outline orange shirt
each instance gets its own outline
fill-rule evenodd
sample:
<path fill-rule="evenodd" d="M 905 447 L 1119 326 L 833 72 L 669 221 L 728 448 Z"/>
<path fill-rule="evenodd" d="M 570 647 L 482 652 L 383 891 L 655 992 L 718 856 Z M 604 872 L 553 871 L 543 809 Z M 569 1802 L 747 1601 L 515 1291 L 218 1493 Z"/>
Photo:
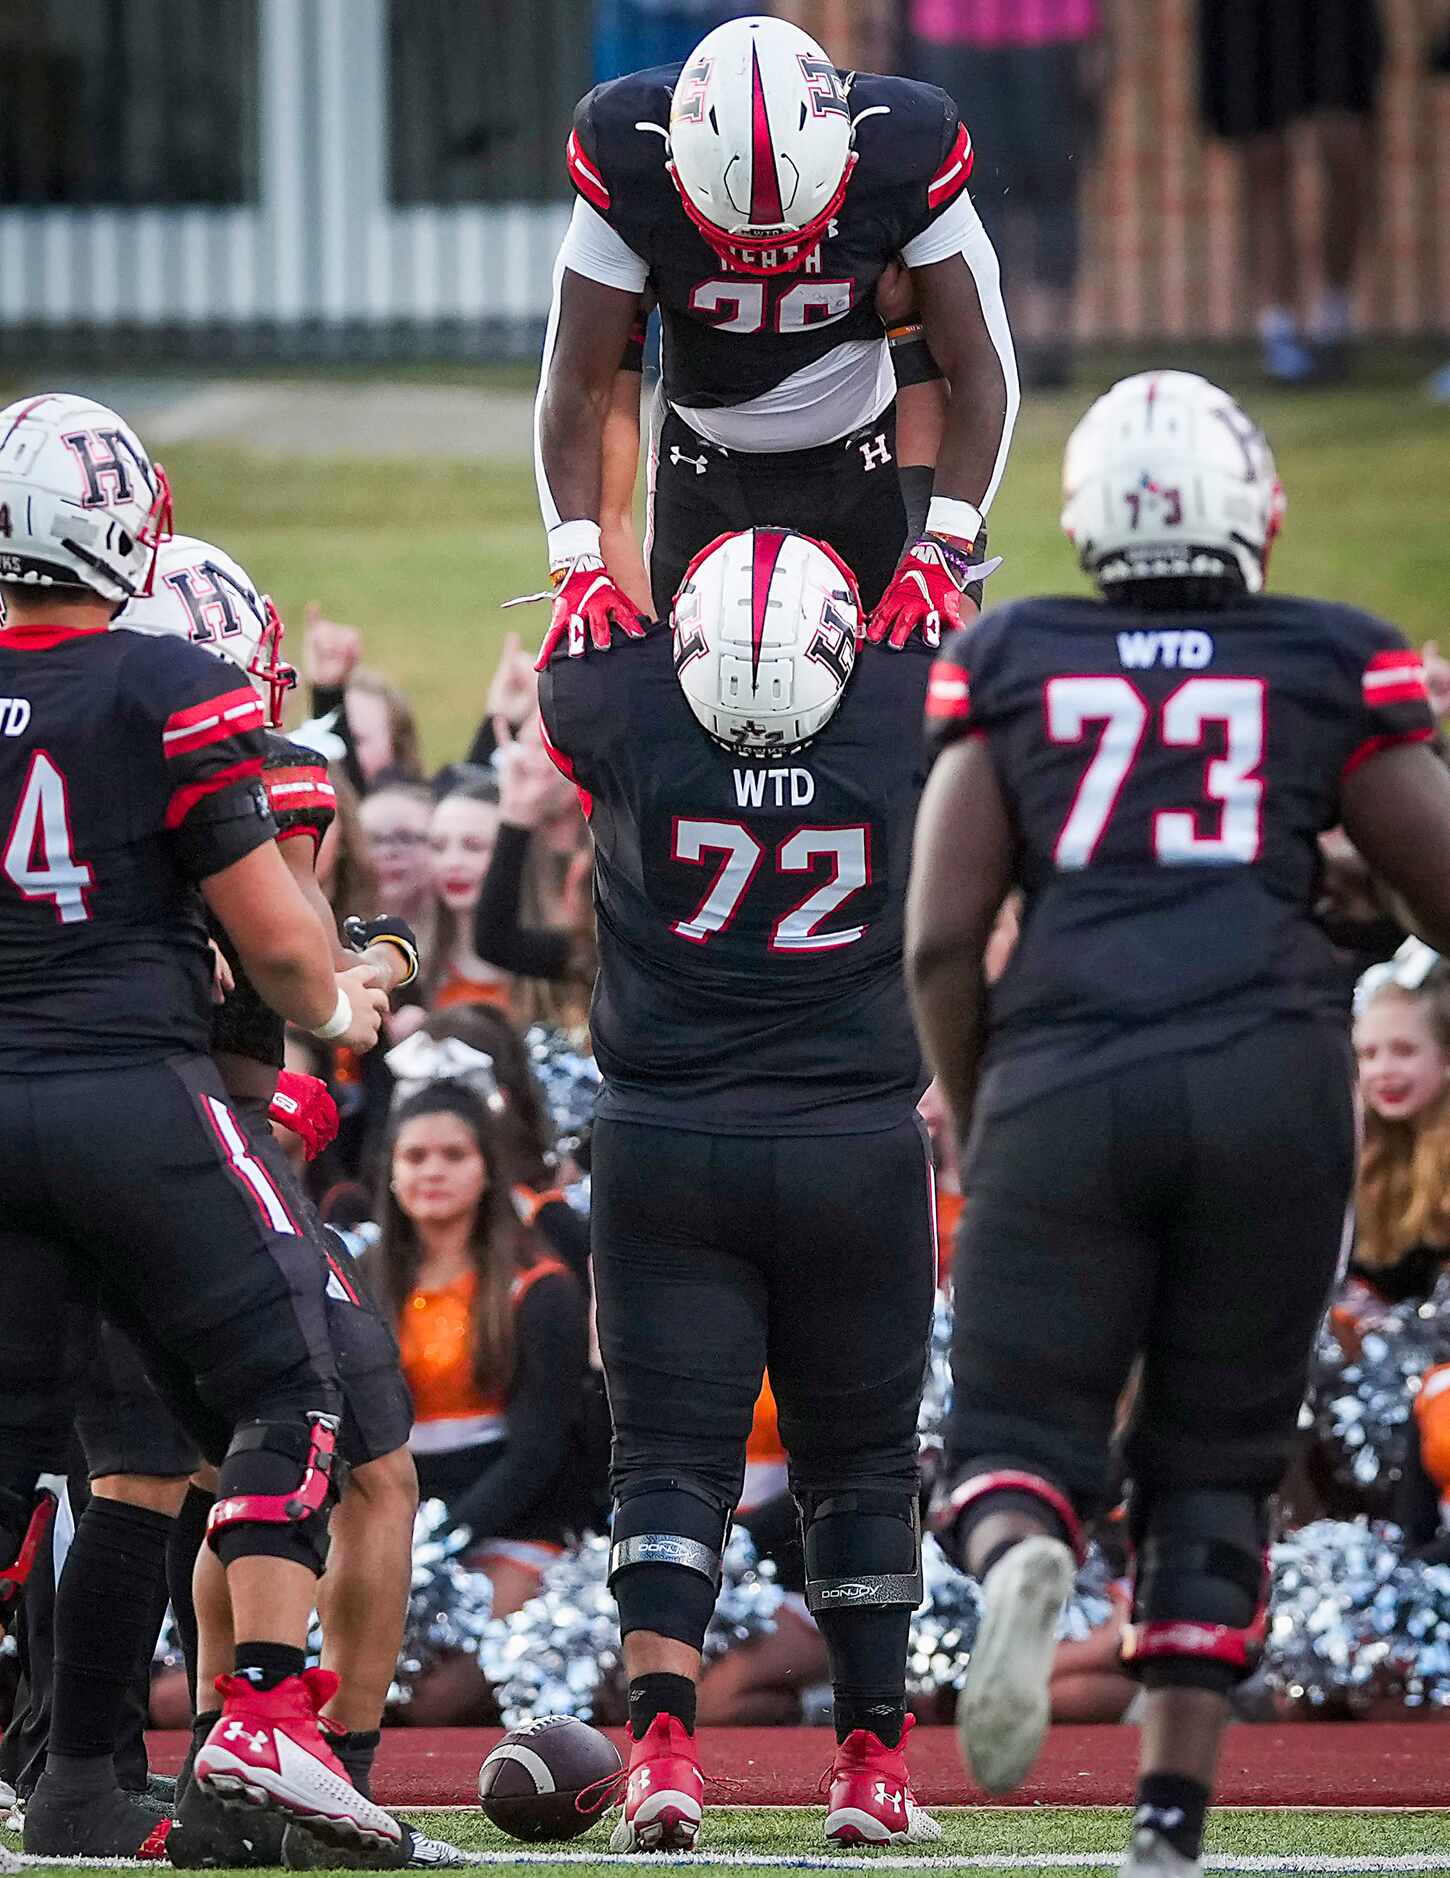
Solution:
<path fill-rule="evenodd" d="M 436 1012 L 463 1004 L 477 1003 L 507 1007 L 511 988 L 507 978 L 486 982 L 473 980 L 455 973 L 441 982 L 431 1001 L 430 1010 Z"/>
<path fill-rule="evenodd" d="M 469 1272 L 437 1289 L 416 1288 L 405 1301 L 397 1329 L 402 1369 L 413 1395 L 415 1423 L 467 1422 L 475 1439 L 488 1439 L 501 1433 L 506 1400 L 503 1390 L 482 1393 L 473 1374 L 472 1317 L 477 1288 L 477 1274 Z M 517 1276 L 512 1287 L 512 1300 L 515 1310 L 528 1289 L 541 1278 L 566 1268 L 557 1261 L 543 1260 Z"/>
<path fill-rule="evenodd" d="M 1450 1365 L 1436 1365 L 1426 1372 L 1414 1401 L 1414 1413 L 1418 1427 L 1422 1462 L 1426 1473 L 1434 1483 L 1444 1501 L 1450 1494 Z"/>

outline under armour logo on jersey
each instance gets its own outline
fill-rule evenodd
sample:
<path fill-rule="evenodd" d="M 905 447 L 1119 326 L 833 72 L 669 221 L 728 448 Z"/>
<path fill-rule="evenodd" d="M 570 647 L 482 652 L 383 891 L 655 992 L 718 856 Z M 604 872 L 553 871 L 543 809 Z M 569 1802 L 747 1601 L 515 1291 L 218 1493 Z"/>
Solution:
<path fill-rule="evenodd" d="M 862 454 L 864 471 L 871 471 L 890 462 L 891 452 L 885 432 L 883 432 L 858 444 Z"/>
<path fill-rule="evenodd" d="M 707 471 L 708 461 L 705 457 L 693 457 L 683 452 L 677 445 L 671 447 L 669 461 L 675 465 L 684 463 L 693 465 L 697 476 L 702 475 Z"/>

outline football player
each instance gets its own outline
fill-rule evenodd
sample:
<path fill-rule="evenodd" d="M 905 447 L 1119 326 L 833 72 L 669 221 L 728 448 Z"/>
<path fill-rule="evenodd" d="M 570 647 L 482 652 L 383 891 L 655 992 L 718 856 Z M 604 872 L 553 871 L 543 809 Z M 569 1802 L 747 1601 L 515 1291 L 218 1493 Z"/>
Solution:
<path fill-rule="evenodd" d="M 23 1556 L 37 1469 L 57 1440 L 68 1298 L 84 1291 L 133 1337 L 159 1378 L 187 1378 L 208 1415 L 233 1430 L 207 1535 L 227 1572 L 237 1642 L 222 1715 L 197 1757 L 195 1778 L 217 1791 L 280 1809 L 344 1846 L 396 1844 L 398 1823 L 355 1789 L 317 1724 L 334 1679 L 303 1667 L 305 1634 L 326 1546 L 340 1396 L 324 1311 L 324 1275 L 284 1199 L 253 1152 L 208 1055 L 212 969 L 203 909 L 228 933 L 254 984 L 287 1020 L 365 1050 L 375 1042 L 386 1001 L 362 965 L 338 977 L 328 939 L 281 857 L 261 784 L 263 706 L 250 685 L 198 647 L 108 630 L 122 605 L 152 590 L 157 552 L 170 531 L 170 490 L 138 438 L 113 411 L 71 394 L 42 394 L 0 413 L 0 827 L 0 1240 L 8 1296 L 0 1322 L 0 1562 Z M 45 1780 L 76 1816 L 103 1830 L 126 1800 L 114 1783 L 114 1721 L 56 1701 Z M 129 1630 L 112 1622 L 114 1559 L 137 1541 L 120 1508 L 99 1502 L 87 1544 L 70 1554 L 88 1615 L 76 1653 L 119 1688 L 135 1669 Z"/>
<path fill-rule="evenodd" d="M 999 485 L 1018 403 L 1017 373 L 994 253 L 970 200 L 971 140 L 945 93 L 911 80 L 839 72 L 810 36 L 784 20 L 748 17 L 716 28 L 681 66 L 636 73 L 596 88 L 578 105 L 566 162 L 578 198 L 558 262 L 536 418 L 538 486 L 558 593 L 556 627 L 581 617 L 597 645 L 641 623 L 600 559 L 601 440 L 618 363 L 647 292 L 657 300 L 663 324 L 663 419 L 652 456 L 649 526 L 651 588 L 661 600 L 675 592 L 693 555 L 722 532 L 786 519 L 832 545 L 857 572 L 876 636 L 939 632 L 979 604 L 983 518 Z M 897 257 L 906 265 L 930 347 L 951 389 L 925 530 L 909 546 L 896 459 L 893 370 L 874 290 Z"/>
<path fill-rule="evenodd" d="M 1082 1522 L 1103 1508 L 1114 1407 L 1136 1363 L 1142 1376 L 1125 1445 L 1137 1570 L 1126 1664 L 1146 1687 L 1140 1789 L 1125 1874 L 1194 1878 L 1230 1689 L 1252 1669 L 1264 1625 L 1267 1506 L 1288 1462 L 1315 1332 L 1337 1268 L 1355 1153 L 1347 1003 L 1341 962 L 1312 916 L 1320 877 L 1318 835 L 1341 823 L 1370 865 L 1401 893 L 1435 945 L 1450 943 L 1450 778 L 1427 746 L 1434 730 L 1420 661 L 1395 628 L 1350 607 L 1264 592 L 1283 496 L 1263 434 L 1228 395 L 1197 376 L 1167 371 L 1126 379 L 1091 408 L 1066 448 L 1064 525 L 1100 597 L 1013 602 L 956 637 L 933 675 L 928 714 L 942 748 L 921 808 L 908 916 L 907 964 L 925 1046 L 970 1147 L 964 1182 L 972 1197 L 956 1256 L 952 1487 L 941 1514 L 944 1544 L 984 1584 L 985 1614 L 958 1713 L 964 1751 L 982 1786 L 1006 1792 L 1027 1774 L 1046 1729 L 1054 1625 L 1070 1583 Z M 1006 973 L 986 996 L 982 959 L 998 908 L 1013 886 L 1024 896 L 1020 937 Z"/>
<path fill-rule="evenodd" d="M 829 1649 L 837 1738 L 824 1830 L 838 1844 L 934 1839 L 939 1829 L 914 1803 L 905 1758 L 905 1656 L 910 1612 L 921 1597 L 916 1426 L 935 1283 L 930 1153 L 915 1106 L 923 1080 L 900 963 L 903 896 L 923 761 L 919 721 L 932 656 L 918 637 L 898 655 L 860 644 L 864 615 L 853 575 L 829 548 L 782 529 L 759 529 L 727 536 L 696 558 L 674 603 L 672 621 L 606 657 L 556 654 L 540 680 L 541 715 L 557 761 L 584 794 L 594 834 L 599 970 L 590 1025 L 603 1081 L 592 1144 L 592 1251 L 600 1343 L 614 1424 L 611 1585 L 618 1603 L 629 1682 L 630 1772 L 615 1850 L 690 1848 L 699 1830 L 703 1781 L 693 1732 L 700 1653 L 766 1361 L 803 1530 L 808 1601 Z"/>
<path fill-rule="evenodd" d="M 340 1687 L 324 1709 L 332 1743 L 357 1788 L 368 1793 L 379 1727 L 401 1640 L 411 1573 L 416 1474 L 408 1444 L 413 1411 L 394 1337 L 349 1269 L 352 1261 L 323 1226 L 273 1134 L 272 1121 L 298 1135 L 309 1159 L 336 1134 L 336 1110 L 323 1082 L 283 1069 L 284 1025 L 247 978 L 245 965 L 224 930 L 215 932 L 233 981 L 213 1016 L 211 1049 L 249 1149 L 285 1200 L 324 1268 L 327 1319 L 342 1378 L 343 1410 L 337 1450 L 347 1465 L 346 1485 L 333 1520 L 326 1578 L 323 1667 L 337 1671 Z M 335 815 L 335 795 L 322 759 L 280 733 L 283 700 L 296 675 L 281 657 L 283 628 L 273 605 L 232 557 L 206 542 L 178 536 L 160 551 L 153 596 L 135 600 L 118 616 L 116 630 L 187 639 L 242 668 L 264 702 L 266 725 L 262 780 L 289 872 L 334 941 L 338 969 L 356 963 L 357 954 L 342 947 L 315 873 L 316 855 Z M 188 1780 L 166 1854 L 177 1865 L 276 1863 L 281 1837 L 223 1807 L 203 1788 Z M 210 1696 L 232 1626 L 226 1585 L 208 1548 L 197 1557 L 198 1690 Z M 381 917 L 354 927 L 373 978 L 390 994 L 412 982 L 419 960 L 407 924 Z M 373 1864 L 455 1863 L 458 1855 L 403 1823 L 400 1843 L 368 1857 Z M 294 1867 L 308 1863 L 308 1837 L 289 1827 L 285 1861 Z M 199 1748 L 217 1719 L 211 1701 L 201 1701 L 193 1730 Z"/>

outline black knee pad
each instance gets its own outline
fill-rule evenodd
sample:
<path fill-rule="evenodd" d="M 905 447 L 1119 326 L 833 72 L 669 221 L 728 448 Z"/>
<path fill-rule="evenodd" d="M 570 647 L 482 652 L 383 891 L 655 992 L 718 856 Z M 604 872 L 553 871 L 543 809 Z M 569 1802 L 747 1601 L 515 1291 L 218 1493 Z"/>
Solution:
<path fill-rule="evenodd" d="M 818 1620 L 840 1612 L 898 1606 L 914 1609 L 923 1597 L 919 1496 L 901 1489 L 873 1488 L 842 1492 L 797 1494 L 806 1569 L 807 1607 Z"/>
<path fill-rule="evenodd" d="M 218 1498 L 207 1521 L 207 1539 L 225 1566 L 244 1556 L 270 1556 L 298 1562 L 320 1576 L 326 1563 L 329 1516 L 341 1493 L 345 1468 L 337 1453 L 338 1417 L 317 1412 L 291 1420 L 246 1423 L 238 1427 L 221 1467 Z"/>
<path fill-rule="evenodd" d="M 1133 1507 L 1132 1526 L 1137 1552 L 1133 1621 L 1126 1631 L 1123 1652 L 1124 1666 L 1149 1687 L 1190 1686 L 1225 1693 L 1252 1672 L 1262 1648 L 1266 1591 L 1267 1508 L 1263 1496 L 1227 1489 L 1189 1489 L 1150 1494 Z"/>
<path fill-rule="evenodd" d="M 721 1558 L 731 1510 L 709 1484 L 680 1475 L 642 1478 L 622 1486 L 614 1508 L 608 1583 L 619 1607 L 621 1635 L 647 1630 L 699 1649 L 714 1608 L 721 1571 Z"/>

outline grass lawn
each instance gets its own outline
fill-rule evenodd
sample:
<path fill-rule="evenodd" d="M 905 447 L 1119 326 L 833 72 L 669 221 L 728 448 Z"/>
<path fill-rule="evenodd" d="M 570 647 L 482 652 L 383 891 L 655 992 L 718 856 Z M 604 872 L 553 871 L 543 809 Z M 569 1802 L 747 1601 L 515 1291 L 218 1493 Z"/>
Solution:
<path fill-rule="evenodd" d="M 1377 1869 L 1371 1861 L 1397 1861 L 1389 1869 L 1450 1874 L 1450 1814 L 1226 1810 L 1213 1817 L 1207 1851 L 1208 1869 L 1233 1869 L 1219 1860 L 1254 1859 L 1263 1871 L 1325 1870 L 1346 1875 Z M 853 1864 L 902 1857 L 930 1869 L 961 1870 L 966 1859 L 981 1860 L 966 1869 L 1002 1875 L 1055 1861 L 1068 1868 L 1114 1870 L 1127 1836 L 1128 1811 L 1108 1808 L 939 1809 L 946 1836 L 937 1846 L 907 1846 L 885 1854 L 864 1853 Z M 698 1858 L 680 1862 L 702 1864 L 712 1857 L 733 1865 L 844 1864 L 820 1839 L 820 1810 L 788 1808 L 728 1809 L 709 1810 Z M 535 1873 L 587 1871 L 607 1849 L 607 1833 L 603 1823 L 566 1848 L 556 1863 L 548 1846 L 524 1847 L 506 1838 L 473 1811 L 410 1814 L 417 1826 L 495 1863 L 517 1858 Z M 655 1870 L 666 1860 L 633 1860 L 636 1870 Z M 62 1869 L 38 1864 L 32 1870 Z"/>
<path fill-rule="evenodd" d="M 227 546 L 273 594 L 299 638 L 304 603 L 315 598 L 331 616 L 365 628 L 367 657 L 410 690 L 423 723 L 428 761 L 437 764 L 461 754 L 480 709 L 495 647 L 511 625 L 536 641 L 547 622 L 543 606 L 505 615 L 500 601 L 547 584 L 531 467 L 428 459 L 279 459 L 190 444 L 164 452 L 176 490 L 180 526 Z M 1350 601 L 1391 617 L 1417 641 L 1450 631 L 1450 529 L 1445 492 L 1450 463 L 1450 413 L 1421 399 L 1419 361 L 1371 360 L 1365 383 L 1327 393 L 1270 394 L 1235 369 L 1233 359 L 1213 361 L 1270 432 L 1289 497 L 1288 522 L 1272 568 L 1277 585 Z M 1057 524 L 1062 443 L 1091 395 L 1123 361 L 1116 361 L 1077 392 L 1028 401 L 993 520 L 993 546 L 1007 561 L 989 589 L 995 601 L 1022 593 L 1072 589 L 1082 585 Z"/>

